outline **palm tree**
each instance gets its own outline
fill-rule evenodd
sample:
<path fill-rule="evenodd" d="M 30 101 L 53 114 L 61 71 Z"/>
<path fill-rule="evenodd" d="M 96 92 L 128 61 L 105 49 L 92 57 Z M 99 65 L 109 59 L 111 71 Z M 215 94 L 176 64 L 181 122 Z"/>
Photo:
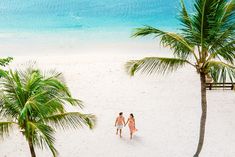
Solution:
<path fill-rule="evenodd" d="M 13 59 L 12 57 L 8 57 L 6 58 L 0 58 L 0 66 L 4 67 L 8 65 Z M 3 74 L 4 76 L 5 71 L 0 70 L 0 78 Z M 3 73 L 2 74 L 2 72 L 3 72 Z"/>
<path fill-rule="evenodd" d="M 13 59 L 12 57 L 9 57 L 5 58 L 1 58 L 0 61 L 0 66 L 5 66 L 9 64 Z"/>
<path fill-rule="evenodd" d="M 6 121 L 0 123 L 0 137 L 6 137 L 12 129 L 19 128 L 28 143 L 32 157 L 36 157 L 35 147 L 42 149 L 45 148 L 49 148 L 54 157 L 57 156 L 58 152 L 54 146 L 55 140 L 54 134 L 57 129 L 64 129 L 71 128 L 76 129 L 85 125 L 92 129 L 95 123 L 95 116 L 91 114 L 85 114 L 78 112 L 67 112 L 64 105 L 69 105 L 83 107 L 82 102 L 79 100 L 72 97 L 68 88 L 63 80 L 63 77 L 61 73 L 51 72 L 44 74 L 39 69 L 29 68 L 27 70 L 21 71 L 15 70 L 17 71 L 2 72 L 3 76 L 0 81 L 1 96 L 0 107 L 0 114 Z"/>
<path fill-rule="evenodd" d="M 187 65 L 194 67 L 200 76 L 201 88 L 201 107 L 202 111 L 200 123 L 200 130 L 198 146 L 194 157 L 198 157 L 202 149 L 204 138 L 207 113 L 206 83 L 206 77 L 212 77 L 215 82 L 224 81 L 229 77 L 232 81 L 235 76 L 234 60 L 235 56 L 234 52 L 235 50 L 235 0 L 195 0 L 194 7 L 194 14 L 189 14 L 183 1 L 181 0 L 181 9 L 179 19 L 182 25 L 181 29 L 175 33 L 165 31 L 149 26 L 145 26 L 141 28 L 137 28 L 133 35 L 134 37 L 152 35 L 155 37 L 159 37 L 161 45 L 166 47 L 170 47 L 173 52 L 174 57 L 170 58 L 160 57 L 148 57 L 138 60 L 132 60 L 126 63 L 126 68 L 129 74 L 132 75 L 139 71 L 148 74 L 158 73 L 165 74 L 174 71 Z"/>

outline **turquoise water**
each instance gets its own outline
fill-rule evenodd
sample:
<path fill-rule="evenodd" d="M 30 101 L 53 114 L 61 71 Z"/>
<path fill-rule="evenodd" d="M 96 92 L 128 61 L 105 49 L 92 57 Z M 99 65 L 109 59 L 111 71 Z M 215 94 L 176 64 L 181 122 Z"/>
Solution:
<path fill-rule="evenodd" d="M 7 56 L 29 55 L 34 54 L 39 55 L 56 54 L 93 53 L 121 53 L 154 52 L 156 49 L 157 42 L 150 37 L 134 39 L 130 37 L 135 27 L 140 27 L 144 25 L 151 25 L 163 29 L 175 32 L 180 24 L 177 20 L 177 16 L 180 8 L 180 0 L 0 0 L 0 54 Z M 187 6 L 192 6 L 192 0 L 185 0 Z"/>
<path fill-rule="evenodd" d="M 125 30 L 141 26 L 145 24 L 150 25 L 157 26 L 161 28 L 171 29 L 175 29 L 179 24 L 176 18 L 177 16 L 180 5 L 179 0 L 0 0 L 0 30 L 9 31 L 55 31 L 78 30 L 88 30 L 92 29 L 107 30 Z M 185 0 L 187 5 L 191 5 L 191 0 Z"/>

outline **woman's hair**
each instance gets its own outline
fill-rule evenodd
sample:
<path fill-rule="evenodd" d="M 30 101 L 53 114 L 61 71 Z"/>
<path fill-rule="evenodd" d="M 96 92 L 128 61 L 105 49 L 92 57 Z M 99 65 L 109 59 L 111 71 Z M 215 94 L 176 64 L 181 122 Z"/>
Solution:
<path fill-rule="evenodd" d="M 134 118 L 134 116 L 131 112 L 130 116 L 133 118 Z"/>
<path fill-rule="evenodd" d="M 120 116 L 123 115 L 123 112 L 120 112 L 119 114 Z"/>

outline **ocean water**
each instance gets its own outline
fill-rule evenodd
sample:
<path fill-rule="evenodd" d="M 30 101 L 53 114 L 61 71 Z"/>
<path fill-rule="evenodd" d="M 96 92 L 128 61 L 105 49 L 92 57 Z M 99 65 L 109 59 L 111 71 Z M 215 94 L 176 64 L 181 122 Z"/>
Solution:
<path fill-rule="evenodd" d="M 0 30 L 15 31 L 21 30 L 26 31 L 51 31 L 82 30 L 92 29 L 107 30 L 124 29 L 142 26 L 143 25 L 150 25 L 172 29 L 176 28 L 179 24 L 177 20 L 178 9 L 180 8 L 180 0 L 0 0 Z M 185 3 L 190 6 L 192 2 L 189 0 L 185 0 Z"/>
<path fill-rule="evenodd" d="M 123 44 L 116 45 L 112 45 L 114 43 L 122 42 L 132 48 L 133 46 L 125 43 L 132 42 L 130 37 L 134 28 L 143 26 L 144 25 L 151 25 L 163 29 L 172 31 L 177 29 L 180 25 L 177 19 L 180 7 L 180 0 L 0 0 L 0 54 L 11 55 L 26 53 L 57 52 L 85 51 L 93 45 L 94 49 L 100 49 L 100 45 L 96 43 L 104 41 L 106 45 L 111 45 L 110 48 L 112 50 L 123 47 Z M 190 0 L 185 0 L 186 5 L 190 9 L 193 2 Z M 147 46 L 142 46 L 144 50 Z M 139 45 L 143 43 L 136 43 Z M 85 45 L 83 49 L 80 48 Z M 108 46 L 102 46 L 106 48 Z"/>

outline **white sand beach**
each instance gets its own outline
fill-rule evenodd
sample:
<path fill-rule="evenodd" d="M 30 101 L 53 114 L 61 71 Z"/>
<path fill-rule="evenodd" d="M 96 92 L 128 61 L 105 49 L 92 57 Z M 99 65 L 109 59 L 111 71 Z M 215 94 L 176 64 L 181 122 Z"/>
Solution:
<path fill-rule="evenodd" d="M 29 60 L 36 60 L 38 67 L 45 70 L 53 68 L 63 73 L 68 84 L 72 92 L 73 96 L 83 100 L 85 105 L 83 112 L 90 113 L 94 113 L 98 119 L 97 127 L 92 131 L 86 129 L 62 131 L 57 130 L 56 139 L 56 146 L 59 151 L 59 157 L 142 157 L 146 156 L 151 157 L 191 157 L 195 152 L 198 140 L 200 113 L 201 115 L 200 98 L 199 77 L 193 69 L 185 68 L 173 74 L 166 76 L 151 76 L 139 75 L 131 78 L 125 73 L 124 66 L 125 62 L 131 59 L 141 58 L 148 55 L 144 53 L 136 55 L 126 54 L 117 55 L 97 54 L 78 55 L 47 56 L 41 57 L 29 56 L 25 57 L 21 56 L 15 57 L 10 67 L 19 67 Z M 206 130 L 205 144 L 201 156 L 204 157 L 235 157 L 235 136 L 234 132 L 235 128 L 235 101 L 234 92 L 230 91 L 208 91 L 208 118 Z M 30 153 L 26 141 L 16 129 L 10 136 L 0 143 L 0 157 L 29 157 Z M 134 136 L 133 140 L 129 140 L 129 131 L 127 127 L 123 129 L 123 138 L 121 139 L 115 135 L 115 131 L 114 122 L 117 115 L 120 111 L 124 112 L 126 119 L 131 112 L 135 115 L 138 131 Z M 49 150 L 42 151 L 37 149 L 36 153 L 41 157 L 48 157 L 52 156 Z"/>
<path fill-rule="evenodd" d="M 235 157 L 235 93 L 234 86 L 230 81 L 226 83 L 227 90 L 222 88 L 221 81 L 235 80 L 235 0 L 125 0 L 2 0 L 0 4 L 0 75 L 6 79 L 1 81 L 0 105 L 0 157 L 127 157 Z M 121 111 L 127 121 L 130 114 L 134 114 L 135 120 L 130 130 L 138 130 L 130 140 L 129 126 L 123 128 L 122 139 L 116 133 L 115 120 Z M 2 70 L 17 69 L 21 70 L 34 63 L 35 67 L 47 72 L 51 70 L 60 72 L 65 76 L 56 75 L 49 78 L 39 71 L 34 70 L 24 75 L 16 73 L 6 73 Z M 165 76 L 157 74 L 149 76 L 138 73 L 133 77 L 129 76 L 125 69 L 125 64 L 131 60 L 138 60 L 146 57 L 152 57 L 135 62 L 131 62 L 130 71 L 135 72 L 139 70 L 150 72 L 170 72 L 187 64 L 187 66 Z M 72 128 L 84 124 L 92 128 L 95 121 L 94 115 L 97 119 L 96 126 L 91 130 L 85 127 L 75 130 L 67 129 L 65 125 Z M 206 90 L 210 78 L 217 90 Z M 74 107 L 80 103 L 73 97 L 83 101 L 84 108 Z M 12 126 L 8 137 L 4 136 Z M 13 57 L 12 61 L 6 66 L 11 59 L 6 57 Z M 43 146 L 51 148 L 42 150 Z M 59 130 L 60 126 L 66 130 Z M 60 78 L 65 79 L 65 84 Z M 77 112 L 90 114 L 84 115 Z"/>

